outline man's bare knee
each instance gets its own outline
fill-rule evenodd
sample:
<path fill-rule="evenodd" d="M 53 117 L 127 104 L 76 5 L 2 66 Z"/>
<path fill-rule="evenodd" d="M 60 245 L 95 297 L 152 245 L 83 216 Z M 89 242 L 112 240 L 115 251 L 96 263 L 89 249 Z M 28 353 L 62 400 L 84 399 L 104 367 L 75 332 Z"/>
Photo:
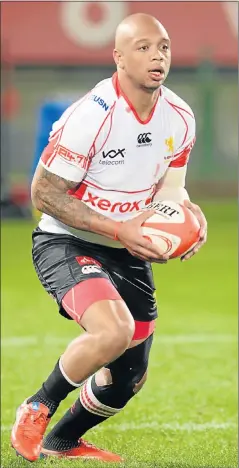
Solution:
<path fill-rule="evenodd" d="M 103 363 L 104 364 L 110 362 L 115 359 L 121 355 L 126 351 L 130 341 L 130 337 L 132 334 L 131 328 L 123 326 L 116 328 L 112 331 L 102 332 L 99 336 L 100 343 L 99 346 L 102 353 L 106 358 Z"/>
<path fill-rule="evenodd" d="M 92 304 L 83 315 L 81 323 L 88 333 L 95 335 L 96 339 L 97 353 L 97 357 L 101 366 L 115 359 L 123 353 L 128 347 L 131 342 L 134 333 L 135 325 L 132 316 L 124 302 L 120 300 L 115 301 L 105 300 Z"/>
<path fill-rule="evenodd" d="M 127 349 L 132 338 L 134 331 L 134 320 L 133 322 L 125 320 L 111 326 L 111 329 L 103 330 L 97 335 L 98 339 L 99 356 L 102 360 L 100 363 L 102 366 L 114 360 L 123 354 Z"/>

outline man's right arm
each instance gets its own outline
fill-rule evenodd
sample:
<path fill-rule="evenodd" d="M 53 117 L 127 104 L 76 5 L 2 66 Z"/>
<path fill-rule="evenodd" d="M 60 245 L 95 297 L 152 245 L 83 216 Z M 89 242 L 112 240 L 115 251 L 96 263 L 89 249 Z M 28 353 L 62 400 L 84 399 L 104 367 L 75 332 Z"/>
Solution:
<path fill-rule="evenodd" d="M 63 223 L 76 229 L 80 229 L 84 231 L 91 231 L 114 240 L 116 231 L 118 234 L 118 239 L 122 244 L 132 255 L 147 261 L 166 261 L 166 257 L 162 257 L 157 247 L 142 237 L 141 228 L 142 223 L 154 213 L 150 210 L 142 213 L 134 219 L 119 223 L 100 214 L 88 207 L 84 203 L 73 196 L 67 193 L 69 189 L 74 189 L 78 183 L 69 181 L 50 172 L 39 164 L 36 170 L 32 183 L 31 193 L 34 206 L 40 211 L 54 217 Z"/>
<path fill-rule="evenodd" d="M 49 138 L 49 142 L 42 154 L 32 182 L 31 192 L 33 205 L 41 212 L 45 213 L 55 218 L 65 224 L 76 229 L 90 231 L 110 238 L 114 238 L 114 234 L 117 224 L 116 222 L 94 211 L 68 192 L 71 188 L 72 190 L 82 182 L 88 169 L 90 158 L 93 154 L 91 150 L 93 146 L 97 152 L 97 145 L 95 141 L 97 133 L 105 116 L 105 112 L 100 106 L 96 106 L 92 99 L 88 98 L 83 98 L 84 99 L 74 104 L 65 111 L 59 120 L 53 124 L 53 128 Z"/>
<path fill-rule="evenodd" d="M 77 182 L 69 181 L 61 177 L 46 170 L 43 166 L 39 164 L 34 176 L 31 189 L 32 201 L 36 209 L 53 217 L 65 224 L 76 229 L 90 231 L 107 237 L 113 239 L 115 230 L 118 223 L 98 213 L 90 208 L 85 204 L 73 196 L 67 193 L 69 189 L 74 189 L 78 184 Z"/>
<path fill-rule="evenodd" d="M 157 247 L 142 237 L 141 228 L 142 223 L 152 215 L 153 211 L 150 210 L 142 213 L 134 219 L 121 223 L 112 220 L 102 215 L 91 209 L 72 195 L 68 194 L 68 190 L 75 188 L 79 183 L 69 181 L 50 172 L 39 164 L 34 176 L 31 189 L 32 201 L 35 207 L 40 211 L 50 215 L 67 225 L 77 229 L 89 231 L 105 236 L 112 239 L 115 238 L 115 233 L 118 233 L 117 238 L 128 251 L 134 256 L 147 261 L 166 261 L 166 257 L 162 257 L 160 252 Z"/>
<path fill-rule="evenodd" d="M 49 143 L 43 152 L 32 182 L 32 201 L 36 209 L 53 217 L 65 224 L 78 230 L 90 231 L 112 239 L 116 238 L 115 234 L 117 231 L 117 238 L 130 253 L 144 260 L 158 260 L 160 256 L 159 249 L 142 236 L 141 225 L 153 212 L 142 213 L 134 219 L 119 223 L 96 212 L 68 192 L 80 184 L 85 176 L 89 162 L 92 145 L 97 153 L 96 136 L 104 116 L 98 114 L 103 112 L 101 106 L 95 107 L 93 100 L 86 100 L 84 104 L 71 108 L 64 114 L 55 127 L 50 137 Z"/>

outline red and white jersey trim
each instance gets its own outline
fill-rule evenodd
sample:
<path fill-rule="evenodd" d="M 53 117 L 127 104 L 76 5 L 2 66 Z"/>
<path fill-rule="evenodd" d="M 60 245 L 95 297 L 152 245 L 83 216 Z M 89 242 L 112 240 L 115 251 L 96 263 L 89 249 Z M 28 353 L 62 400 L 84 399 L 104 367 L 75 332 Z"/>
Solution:
<path fill-rule="evenodd" d="M 160 88 L 154 107 L 146 121 L 140 120 L 128 98 L 120 90 L 117 75 L 101 82 L 83 98 L 68 108 L 53 126 L 48 145 L 43 152 L 40 163 L 52 173 L 77 184 L 77 189 L 68 192 L 94 210 L 116 220 L 125 221 L 147 206 L 153 198 L 156 186 L 163 177 L 169 167 L 180 168 L 188 163 L 190 153 L 195 141 L 195 120 L 191 108 L 174 93 L 164 86 Z M 85 231 L 74 230 L 47 215 L 43 215 L 39 225 L 41 229 L 52 232 L 69 233 L 92 242 L 123 247 L 118 243 Z"/>

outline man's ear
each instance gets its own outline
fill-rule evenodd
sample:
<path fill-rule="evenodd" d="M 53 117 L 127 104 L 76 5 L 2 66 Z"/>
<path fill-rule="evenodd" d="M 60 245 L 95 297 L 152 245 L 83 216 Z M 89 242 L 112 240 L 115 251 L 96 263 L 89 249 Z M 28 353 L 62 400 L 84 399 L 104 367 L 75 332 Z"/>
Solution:
<path fill-rule="evenodd" d="M 123 56 L 122 52 L 117 49 L 114 49 L 113 52 L 113 57 L 117 67 L 123 69 L 124 69 L 124 63 Z"/>

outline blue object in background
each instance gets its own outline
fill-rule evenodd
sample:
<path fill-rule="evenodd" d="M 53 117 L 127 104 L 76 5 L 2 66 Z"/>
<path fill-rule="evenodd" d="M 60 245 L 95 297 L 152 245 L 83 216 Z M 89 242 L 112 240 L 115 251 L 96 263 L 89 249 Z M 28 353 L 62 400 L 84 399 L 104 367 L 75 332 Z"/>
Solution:
<path fill-rule="evenodd" d="M 40 107 L 37 120 L 37 126 L 35 148 L 34 157 L 32 166 L 31 171 L 31 181 L 34 174 L 43 150 L 47 146 L 50 132 L 51 132 L 53 123 L 58 120 L 63 113 L 69 105 L 71 105 L 75 98 L 69 98 L 62 100 L 57 100 L 45 101 Z M 41 216 L 41 214 L 37 209 L 32 206 L 32 217 L 38 222 Z"/>
<path fill-rule="evenodd" d="M 31 173 L 31 180 L 33 176 L 43 150 L 47 146 L 48 142 L 49 134 L 52 129 L 53 123 L 58 120 L 67 107 L 73 103 L 73 98 L 68 100 L 58 100 L 46 101 L 40 106 L 37 122 L 36 140 L 34 156 Z"/>

